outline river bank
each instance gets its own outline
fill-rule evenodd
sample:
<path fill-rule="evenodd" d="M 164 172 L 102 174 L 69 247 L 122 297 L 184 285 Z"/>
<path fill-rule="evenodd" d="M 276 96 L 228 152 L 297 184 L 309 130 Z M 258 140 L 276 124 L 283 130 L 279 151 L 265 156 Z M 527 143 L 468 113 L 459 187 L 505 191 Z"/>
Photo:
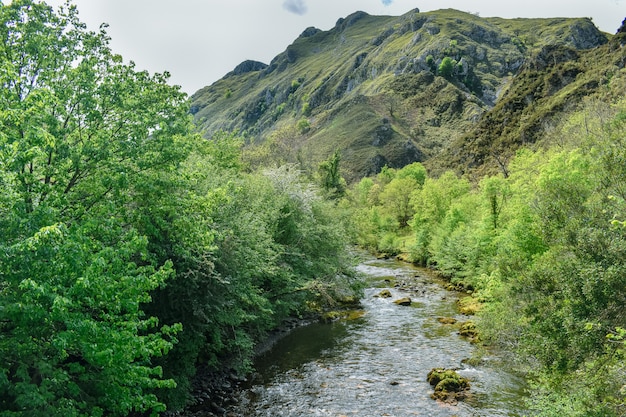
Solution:
<path fill-rule="evenodd" d="M 464 294 L 445 290 L 445 281 L 430 271 L 392 260 L 368 259 L 358 267 L 369 283 L 362 301 L 363 314 L 351 320 L 338 320 L 331 323 L 315 323 L 309 326 L 295 328 L 256 360 L 256 372 L 238 386 L 238 396 L 224 411 L 226 416 L 350 416 L 389 415 L 400 416 L 423 415 L 459 417 L 480 415 L 485 417 L 522 415 L 523 381 L 501 365 L 497 356 L 489 354 L 479 363 L 468 360 L 477 354 L 478 347 L 459 334 L 458 326 L 442 323 L 439 319 L 446 317 L 462 323 L 469 317 L 458 312 L 457 300 Z M 466 400 L 457 404 L 449 404 L 431 399 L 433 389 L 426 379 L 429 371 L 436 367 L 455 369 L 472 384 Z M 393 301 L 403 297 L 411 298 L 410 306 L 397 306 Z M 375 296 L 387 289 L 393 297 L 385 298 Z M 211 411 L 201 416 L 221 415 Z"/>

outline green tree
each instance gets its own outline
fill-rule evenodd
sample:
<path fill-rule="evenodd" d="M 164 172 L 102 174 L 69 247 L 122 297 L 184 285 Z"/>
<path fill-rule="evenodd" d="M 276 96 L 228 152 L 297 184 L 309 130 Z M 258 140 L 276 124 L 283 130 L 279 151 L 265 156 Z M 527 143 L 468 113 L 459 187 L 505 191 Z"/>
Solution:
<path fill-rule="evenodd" d="M 306 134 L 304 133 L 310 132 L 309 131 L 311 127 L 309 120 L 307 118 L 303 117 L 297 121 L 296 126 L 297 131 L 301 134 Z"/>
<path fill-rule="evenodd" d="M 346 183 L 342 176 L 340 170 L 341 152 L 337 149 L 329 158 L 321 163 L 318 168 L 318 172 L 320 184 L 323 190 L 325 190 L 331 198 L 339 198 L 344 195 L 346 188 Z"/>
<path fill-rule="evenodd" d="M 418 162 L 414 162 L 401 168 L 396 174 L 396 178 L 404 179 L 405 178 L 411 178 L 416 181 L 419 186 L 423 186 L 427 176 L 426 170 L 422 164 Z"/>
<path fill-rule="evenodd" d="M 442 222 L 454 200 L 470 192 L 471 187 L 467 180 L 458 178 L 453 172 L 448 171 L 438 178 L 427 178 L 422 188 L 411 196 L 411 202 L 415 214 L 410 224 L 415 234 L 416 239 L 414 247 L 412 250 L 414 258 L 422 263 L 426 263 L 430 257 L 430 245 L 433 231 Z"/>
<path fill-rule="evenodd" d="M 384 211 L 388 213 L 397 221 L 398 225 L 401 229 L 406 228 L 413 215 L 414 211 L 413 207 L 410 203 L 412 193 L 420 188 L 419 182 L 410 176 L 402 177 L 398 176 L 385 186 L 379 197 Z"/>
<path fill-rule="evenodd" d="M 218 131 L 209 140 L 204 153 L 206 159 L 211 161 L 211 163 L 226 169 L 234 169 L 238 170 L 242 168 L 242 157 L 243 139 L 235 133 L 229 133 L 222 131 Z"/>
<path fill-rule="evenodd" d="M 376 176 L 377 181 L 383 186 L 389 183 L 396 176 L 397 170 L 393 168 L 391 168 L 386 165 L 381 168 L 381 170 Z"/>
<path fill-rule="evenodd" d="M 451 79 L 454 74 L 455 69 L 456 65 L 456 61 L 450 57 L 444 57 L 438 68 L 438 69 L 437 73 L 445 78 L 450 79 Z"/>
<path fill-rule="evenodd" d="M 163 285 L 173 273 L 171 262 L 153 257 L 154 226 L 167 221 L 176 194 L 168 193 L 179 185 L 178 167 L 193 146 L 185 94 L 167 84 L 167 74 L 148 75 L 110 52 L 106 31 L 87 32 L 72 6 L 58 13 L 44 3 L 28 0 L 18 0 L 0 7 L 1 63 L 0 88 L 0 213 L 0 266 L 0 405 L 7 415 L 22 416 L 126 415 L 132 411 L 150 413 L 165 409 L 153 390 L 174 385 L 152 361 L 169 351 L 181 326 L 166 326 L 144 313 L 142 305 L 150 301 L 150 292 Z"/>
<path fill-rule="evenodd" d="M 502 210 L 510 194 L 506 181 L 501 177 L 486 177 L 481 181 L 480 186 L 482 192 L 484 196 L 488 201 L 489 213 L 493 229 L 497 229 L 499 224 L 498 221 Z"/>
<path fill-rule="evenodd" d="M 426 64 L 431 70 L 434 74 L 436 71 L 436 63 L 434 58 L 432 55 L 428 55 L 426 58 Z"/>

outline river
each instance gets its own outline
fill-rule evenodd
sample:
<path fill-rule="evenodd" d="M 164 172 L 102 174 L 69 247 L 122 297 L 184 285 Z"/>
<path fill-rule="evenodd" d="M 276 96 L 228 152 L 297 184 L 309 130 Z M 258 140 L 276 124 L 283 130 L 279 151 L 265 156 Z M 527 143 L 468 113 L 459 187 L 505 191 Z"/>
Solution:
<path fill-rule="evenodd" d="M 477 347 L 458 335 L 458 326 L 439 323 L 439 317 L 454 317 L 460 322 L 470 319 L 458 313 L 455 301 L 459 295 L 444 290 L 440 282 L 427 271 L 397 261 L 368 259 L 359 265 L 358 270 L 363 273 L 368 284 L 362 303 L 363 311 L 355 318 L 326 324 L 318 323 L 295 329 L 256 361 L 256 371 L 247 388 L 241 392 L 234 414 L 245 416 L 289 417 L 320 416 L 392 416 L 483 417 L 524 415 L 521 406 L 524 393 L 522 379 L 510 373 L 493 354 L 484 356 L 478 365 L 469 365 L 463 360 L 475 356 Z M 470 380 L 471 388 L 468 398 L 453 405 L 431 400 L 432 388 L 426 380 L 427 373 L 434 367 L 453 368 Z M 410 307 L 395 305 L 392 300 L 408 296 L 413 301 Z M 385 287 L 391 292 L 392 298 L 376 297 Z"/>

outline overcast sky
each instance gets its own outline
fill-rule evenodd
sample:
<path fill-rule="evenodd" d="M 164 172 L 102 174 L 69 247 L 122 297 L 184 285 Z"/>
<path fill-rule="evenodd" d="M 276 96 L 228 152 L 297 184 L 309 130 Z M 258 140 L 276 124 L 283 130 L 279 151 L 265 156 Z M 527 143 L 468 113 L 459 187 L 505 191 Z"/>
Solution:
<path fill-rule="evenodd" d="M 181 85 L 184 91 L 191 94 L 201 88 L 218 80 L 244 60 L 250 59 L 268 63 L 294 41 L 309 25 L 324 30 L 332 29 L 338 19 L 359 10 L 375 15 L 400 15 L 418 7 L 422 11 L 452 8 L 478 14 L 483 17 L 591 17 L 596 25 L 605 32 L 615 33 L 626 16 L 626 0 L 368 0 L 72 0 L 78 7 L 80 18 L 94 31 L 104 22 L 108 23 L 112 49 L 126 60 L 134 60 L 138 68 L 156 72 L 170 71 L 172 84 Z M 55 8 L 66 0 L 47 0 Z"/>

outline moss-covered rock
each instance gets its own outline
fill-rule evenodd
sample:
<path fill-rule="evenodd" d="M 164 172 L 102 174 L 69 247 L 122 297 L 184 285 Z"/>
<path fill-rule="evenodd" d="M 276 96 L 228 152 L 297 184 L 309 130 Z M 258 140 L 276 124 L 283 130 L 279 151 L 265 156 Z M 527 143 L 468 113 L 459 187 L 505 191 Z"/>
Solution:
<path fill-rule="evenodd" d="M 335 310 L 333 311 L 328 311 L 320 315 L 320 321 L 324 323 L 331 323 L 340 320 L 354 320 L 360 318 L 365 314 L 365 310 Z"/>
<path fill-rule="evenodd" d="M 427 379 L 430 385 L 434 386 L 434 392 L 430 397 L 434 399 L 450 403 L 454 403 L 459 400 L 462 400 L 466 398 L 467 392 L 470 388 L 470 384 L 468 379 L 461 376 L 453 369 L 438 368 L 434 368 L 427 374 Z"/>
<path fill-rule="evenodd" d="M 459 335 L 469 338 L 472 342 L 478 340 L 478 330 L 476 327 L 475 323 L 472 321 L 468 321 L 463 323 L 462 323 L 460 328 L 459 331 Z"/>
<path fill-rule="evenodd" d="M 412 302 L 410 298 L 408 297 L 402 297 L 402 298 L 395 300 L 394 301 L 395 304 L 402 306 L 410 306 Z"/>
<path fill-rule="evenodd" d="M 379 293 L 375 296 L 377 297 L 382 298 L 391 298 L 392 296 L 390 290 L 386 289 L 384 290 L 383 290 Z"/>

